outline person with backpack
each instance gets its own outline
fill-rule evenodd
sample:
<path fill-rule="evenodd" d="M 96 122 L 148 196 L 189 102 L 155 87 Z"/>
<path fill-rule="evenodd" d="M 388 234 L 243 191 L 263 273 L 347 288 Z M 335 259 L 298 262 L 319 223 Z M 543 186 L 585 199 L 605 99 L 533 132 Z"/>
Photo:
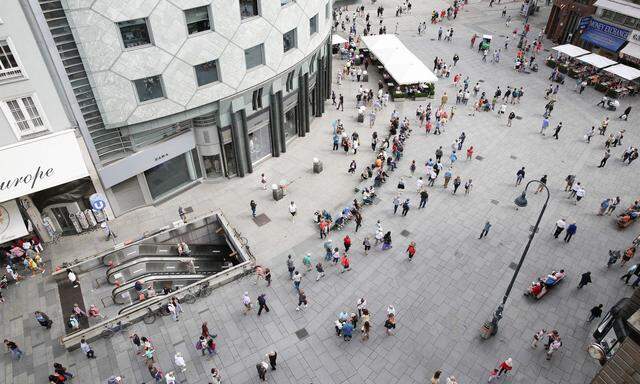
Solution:
<path fill-rule="evenodd" d="M 45 329 L 50 329 L 53 322 L 48 316 L 46 313 L 39 311 L 35 311 L 34 314 L 36 319 L 41 326 L 47 328 Z"/>

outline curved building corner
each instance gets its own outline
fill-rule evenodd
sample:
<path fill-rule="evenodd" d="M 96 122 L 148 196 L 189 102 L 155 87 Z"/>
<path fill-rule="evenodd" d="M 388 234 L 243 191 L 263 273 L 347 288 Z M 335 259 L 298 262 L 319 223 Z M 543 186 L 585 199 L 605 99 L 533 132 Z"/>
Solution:
<path fill-rule="evenodd" d="M 312 119 L 323 114 L 325 101 L 330 94 L 332 0 L 240 0 L 116 2 L 104 0 L 90 2 L 51 0 L 30 0 L 48 49 L 56 54 L 57 66 L 69 97 L 78 101 L 74 113 L 111 206 L 116 215 L 165 200 L 203 180 L 218 180 L 252 173 L 256 164 L 272 156 L 280 156 L 293 138 L 307 135 Z"/>

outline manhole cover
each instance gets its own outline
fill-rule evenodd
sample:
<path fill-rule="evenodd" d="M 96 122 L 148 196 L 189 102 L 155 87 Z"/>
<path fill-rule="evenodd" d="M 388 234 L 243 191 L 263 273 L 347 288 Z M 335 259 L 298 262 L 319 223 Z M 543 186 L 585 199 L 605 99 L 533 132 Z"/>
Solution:
<path fill-rule="evenodd" d="M 478 82 L 482 83 L 485 82 L 483 79 L 479 79 Z"/>
<path fill-rule="evenodd" d="M 533 233 L 533 231 L 535 227 L 532 225 L 531 225 L 529 229 L 531 233 L 532 231 Z M 539 232 L 539 228 L 537 228 L 535 232 L 537 233 Z"/>
<path fill-rule="evenodd" d="M 513 271 L 514 270 L 517 268 L 517 264 L 513 262 L 512 261 L 509 265 L 509 269 L 510 267 Z"/>
<path fill-rule="evenodd" d="M 517 160 L 517 157 L 513 155 L 510 155 L 510 158 L 515 160 L 516 158 Z"/>
<path fill-rule="evenodd" d="M 256 225 L 261 226 L 262 226 L 270 222 L 271 221 L 269 217 L 265 214 L 264 213 L 259 215 L 258 215 L 253 219 Z"/>
<path fill-rule="evenodd" d="M 437 39 L 434 38 L 430 38 L 430 41 L 434 41 Z"/>
<path fill-rule="evenodd" d="M 402 230 L 400 233 L 403 237 L 407 237 L 411 234 L 408 230 L 404 229 L 406 230 Z"/>
<path fill-rule="evenodd" d="M 309 336 L 309 334 L 305 327 L 301 329 L 297 330 L 295 333 L 299 340 L 301 340 Z"/>
<path fill-rule="evenodd" d="M 492 204 L 497 205 L 499 204 L 499 201 L 494 199 L 492 199 L 491 202 Z"/>
<path fill-rule="evenodd" d="M 474 158 L 477 158 L 475 159 L 481 161 L 485 158 L 483 156 L 478 155 Z"/>
<path fill-rule="evenodd" d="M 523 118 L 522 116 L 516 116 L 515 119 L 520 120 L 524 119 Z"/>

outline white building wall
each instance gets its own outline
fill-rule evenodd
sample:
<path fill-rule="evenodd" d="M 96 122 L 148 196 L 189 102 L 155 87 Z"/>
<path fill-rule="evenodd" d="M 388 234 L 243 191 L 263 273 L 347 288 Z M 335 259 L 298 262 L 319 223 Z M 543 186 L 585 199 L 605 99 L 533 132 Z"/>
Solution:
<path fill-rule="evenodd" d="M 219 100 L 250 88 L 286 71 L 320 46 L 330 32 L 331 20 L 326 18 L 325 7 L 329 0 L 297 0 L 284 6 L 280 6 L 280 0 L 260 0 L 260 17 L 241 20 L 239 0 L 97 0 L 93 1 L 67 0 L 65 6 L 106 126 L 123 126 L 155 119 Z M 147 18 L 153 45 L 134 49 L 124 49 L 116 22 Z M 139 103 L 132 80 L 162 74 L 166 98 Z M 213 30 L 188 36 L 183 10 L 204 5 L 209 6 Z M 211 60 L 218 60 L 220 81 L 198 88 L 193 66 Z M 245 71 L 244 49 L 264 43 L 265 65 Z M 297 27 L 297 48 L 283 54 L 282 34 Z M 318 14 L 318 33 L 309 37 L 309 18 Z"/>
<path fill-rule="evenodd" d="M 21 68 L 22 76 L 2 80 L 0 75 L 0 103 L 6 105 L 6 101 L 21 97 L 35 95 L 35 99 L 40 102 L 37 105 L 38 112 L 44 120 L 47 130 L 32 135 L 19 135 L 9 121 L 4 109 L 0 109 L 0 147 L 45 134 L 49 132 L 56 132 L 74 127 L 66 112 L 41 52 L 19 2 L 13 1 L 0 1 L 0 15 L 2 19 L 0 23 L 0 40 L 8 40 L 13 54 L 17 59 Z"/>

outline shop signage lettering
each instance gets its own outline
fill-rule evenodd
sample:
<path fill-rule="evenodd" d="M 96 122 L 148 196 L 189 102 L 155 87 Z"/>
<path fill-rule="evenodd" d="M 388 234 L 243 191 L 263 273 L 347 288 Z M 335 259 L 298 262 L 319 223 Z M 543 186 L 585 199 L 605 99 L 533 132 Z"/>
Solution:
<path fill-rule="evenodd" d="M 155 163 L 156 162 L 165 158 L 169 156 L 169 154 L 168 153 L 164 153 L 160 155 L 159 155 L 154 158 Z"/>
<path fill-rule="evenodd" d="M 12 179 L 0 181 L 0 191 L 4 191 L 24 185 L 28 186 L 29 190 L 34 190 L 38 181 L 47 178 L 51 177 L 54 173 L 54 168 L 49 168 L 45 170 L 39 165 L 35 171 L 22 176 L 16 177 Z"/>
<path fill-rule="evenodd" d="M 592 19 L 589 24 L 590 28 L 612 36 L 622 39 L 626 40 L 628 37 L 630 32 L 628 30 L 616 27 L 612 25 L 600 22 L 594 19 Z"/>
<path fill-rule="evenodd" d="M 630 36 L 629 40 L 640 41 L 640 31 L 634 30 L 633 30 L 630 35 Z"/>

